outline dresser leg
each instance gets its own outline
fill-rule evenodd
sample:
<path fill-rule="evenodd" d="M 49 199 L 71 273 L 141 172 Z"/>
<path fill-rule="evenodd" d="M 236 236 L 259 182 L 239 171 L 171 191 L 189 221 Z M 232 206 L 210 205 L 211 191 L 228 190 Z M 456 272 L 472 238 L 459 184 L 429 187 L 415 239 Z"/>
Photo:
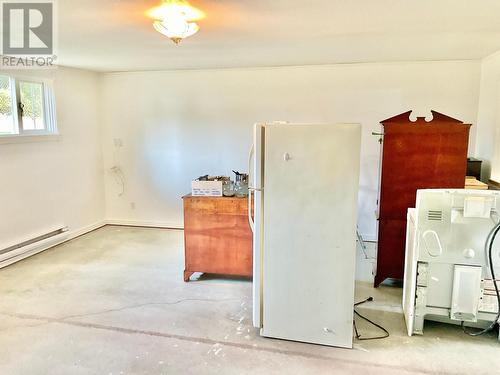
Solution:
<path fill-rule="evenodd" d="M 189 281 L 190 277 L 194 272 L 186 271 L 184 271 L 184 281 L 187 282 Z"/>
<path fill-rule="evenodd" d="M 377 288 L 386 278 L 385 276 L 380 273 L 377 273 L 374 278 L 374 287 Z"/>

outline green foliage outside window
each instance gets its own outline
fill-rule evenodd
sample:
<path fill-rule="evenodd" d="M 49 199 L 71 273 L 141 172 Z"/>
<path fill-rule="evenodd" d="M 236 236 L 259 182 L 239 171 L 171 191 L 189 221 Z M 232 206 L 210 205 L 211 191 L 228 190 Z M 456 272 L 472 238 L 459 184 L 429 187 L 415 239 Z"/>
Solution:
<path fill-rule="evenodd" d="M 42 116 L 43 93 L 41 84 L 36 83 L 20 82 L 20 91 L 21 101 L 23 108 L 22 117 L 29 117 L 34 119 L 43 117 Z M 12 103 L 10 83 L 8 77 L 4 77 L 0 76 L 0 114 L 8 116 L 12 115 Z"/>
<path fill-rule="evenodd" d="M 33 83 L 21 82 L 20 85 L 21 102 L 23 106 L 23 111 L 22 115 L 25 117 L 29 117 L 33 119 L 42 117 L 42 101 L 43 103 L 42 85 L 37 83 Z"/>
<path fill-rule="evenodd" d="M 4 77 L 0 76 L 0 114 L 4 115 L 9 116 L 12 114 L 12 107 L 10 89 L 10 83 L 8 77 Z"/>

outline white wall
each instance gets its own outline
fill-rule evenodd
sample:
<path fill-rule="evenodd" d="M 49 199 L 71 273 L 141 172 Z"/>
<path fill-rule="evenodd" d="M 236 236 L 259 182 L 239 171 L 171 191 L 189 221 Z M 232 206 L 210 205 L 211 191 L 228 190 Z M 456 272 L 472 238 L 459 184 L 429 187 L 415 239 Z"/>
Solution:
<path fill-rule="evenodd" d="M 15 72 L 24 75 L 34 75 L 53 78 L 56 101 L 57 121 L 61 136 L 58 141 L 50 141 L 30 143 L 0 144 L 0 248 L 24 240 L 60 225 L 67 225 L 71 231 L 75 232 L 102 221 L 104 217 L 103 159 L 101 150 L 99 117 L 97 111 L 98 105 L 99 79 L 97 74 L 74 69 L 59 68 L 52 71 L 43 71 L 37 74 L 31 71 Z M 12 71 L 3 71 L 2 74 L 10 74 Z"/>
<path fill-rule="evenodd" d="M 126 73 L 104 74 L 102 78 L 102 101 L 103 145 L 106 173 L 106 214 L 109 219 L 131 222 L 182 226 L 182 205 L 180 197 L 190 191 L 190 179 L 203 174 L 231 174 L 231 169 L 246 171 L 248 149 L 250 145 L 252 124 L 259 121 L 286 120 L 293 122 L 359 122 L 363 124 L 362 159 L 359 204 L 361 232 L 368 238 L 374 238 L 376 230 L 374 212 L 376 207 L 379 159 L 379 144 L 371 132 L 380 130 L 379 121 L 413 108 L 417 115 L 427 115 L 432 109 L 474 124 L 477 117 L 480 62 L 431 62 L 426 63 L 394 63 L 214 70 Z M 109 170 L 115 164 L 120 165 L 126 178 L 125 194 L 118 196 L 119 187 Z M 115 138 L 123 142 L 121 149 L 114 146 Z M 471 144 L 475 143 L 473 126 Z"/>
<path fill-rule="evenodd" d="M 480 95 L 477 125 L 478 128 L 476 142 L 476 156 L 484 160 L 483 179 L 486 180 L 490 177 L 496 181 L 500 181 L 500 52 L 483 59 L 482 64 L 480 86 Z"/>

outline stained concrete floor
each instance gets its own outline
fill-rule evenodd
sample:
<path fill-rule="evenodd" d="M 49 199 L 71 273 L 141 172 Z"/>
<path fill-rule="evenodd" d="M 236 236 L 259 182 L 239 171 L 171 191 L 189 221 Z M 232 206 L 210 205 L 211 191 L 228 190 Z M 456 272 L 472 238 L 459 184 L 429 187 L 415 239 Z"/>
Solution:
<path fill-rule="evenodd" d="M 407 337 L 400 305 L 401 289 L 385 285 L 376 290 L 366 283 L 358 283 L 356 292 L 358 300 L 373 296 L 375 300 L 358 310 L 387 327 L 392 335 L 388 339 L 371 341 L 355 341 L 354 350 L 342 349 L 262 338 L 251 325 L 251 282 L 245 279 L 225 278 L 204 275 L 187 284 L 182 281 L 183 259 L 183 237 L 182 231 L 108 226 L 11 266 L 0 270 L 0 374 L 12 375 L 17 374 L 213 374 L 413 374 L 417 373 L 438 374 L 494 374 L 500 371 L 500 346 L 494 334 L 477 338 L 465 336 L 458 327 L 434 323 L 426 324 L 424 337 Z M 373 329 L 360 321 L 358 327 L 363 335 L 377 334 Z"/>

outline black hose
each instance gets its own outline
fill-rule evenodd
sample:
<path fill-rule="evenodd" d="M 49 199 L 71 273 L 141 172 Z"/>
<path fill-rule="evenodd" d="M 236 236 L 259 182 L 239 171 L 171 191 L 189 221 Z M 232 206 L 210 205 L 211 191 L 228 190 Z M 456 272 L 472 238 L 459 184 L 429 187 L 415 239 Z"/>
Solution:
<path fill-rule="evenodd" d="M 384 332 L 384 335 L 380 336 L 368 337 L 362 337 L 358 332 L 356 324 L 355 319 L 353 319 L 353 323 L 355 332 L 356 339 L 361 340 L 368 340 L 383 339 L 389 337 L 389 332 L 382 326 L 374 322 L 362 315 L 354 309 L 354 314 L 378 328 Z M 373 299 L 373 297 L 368 297 L 368 298 L 362 301 L 355 303 L 354 306 L 355 307 L 366 302 L 374 300 Z"/>
<path fill-rule="evenodd" d="M 500 230 L 500 223 L 499 221 L 490 232 L 486 240 L 485 247 L 485 254 L 488 258 L 490 271 L 496 294 L 497 298 L 498 306 L 498 311 L 495 318 L 490 325 L 486 328 L 480 331 L 475 332 L 471 332 L 467 331 L 464 325 L 464 321 L 461 322 L 461 327 L 465 333 L 471 336 L 477 336 L 482 335 L 490 331 L 494 328 L 498 321 L 500 317 L 500 292 L 498 287 L 493 264 L 492 250 L 494 241 L 497 235 Z"/>

